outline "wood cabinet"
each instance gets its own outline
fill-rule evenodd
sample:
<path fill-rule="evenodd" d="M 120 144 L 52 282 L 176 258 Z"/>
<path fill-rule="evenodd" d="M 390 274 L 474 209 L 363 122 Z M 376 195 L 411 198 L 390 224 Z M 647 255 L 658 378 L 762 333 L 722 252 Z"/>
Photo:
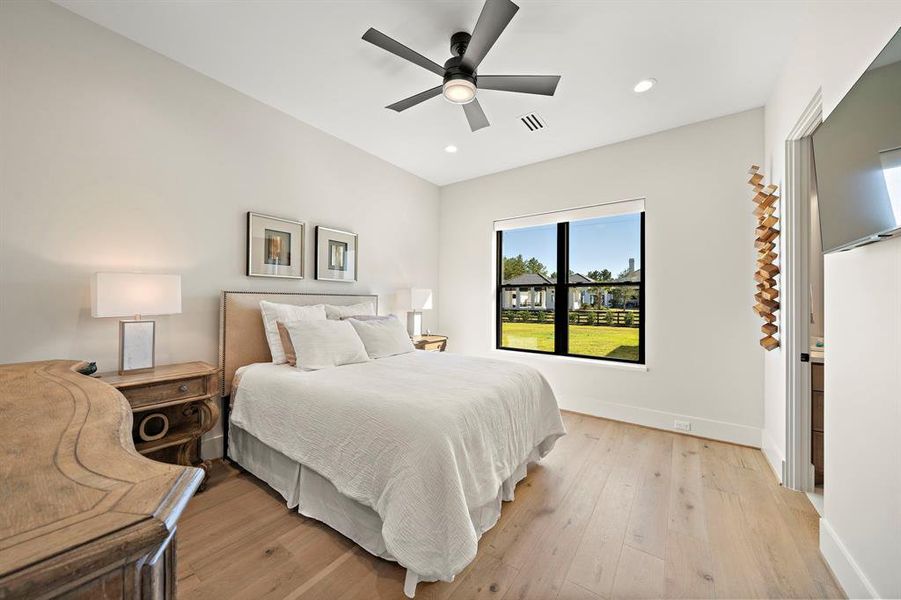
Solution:
<path fill-rule="evenodd" d="M 119 390 L 128 401 L 134 413 L 132 439 L 138 452 L 152 459 L 179 465 L 200 467 L 208 475 L 211 462 L 201 460 L 199 451 L 200 439 L 218 421 L 219 411 L 218 384 L 219 380 L 217 368 L 204 362 L 188 362 L 159 366 L 151 370 L 130 374 L 109 373 L 100 375 L 101 380 Z"/>
<path fill-rule="evenodd" d="M 24 598 L 175 599 L 176 527 L 180 514 L 203 478 L 202 470 L 151 461 L 137 453 L 131 439 L 132 411 L 122 394 L 97 378 L 86 377 L 72 370 L 80 364 L 69 360 L 0 365 L 0 402 L 3 482 L 0 493 L 0 599 Z"/>
<path fill-rule="evenodd" d="M 815 485 L 823 484 L 824 468 L 824 365 L 819 363 L 811 363 L 811 460 L 814 466 L 815 478 Z"/>

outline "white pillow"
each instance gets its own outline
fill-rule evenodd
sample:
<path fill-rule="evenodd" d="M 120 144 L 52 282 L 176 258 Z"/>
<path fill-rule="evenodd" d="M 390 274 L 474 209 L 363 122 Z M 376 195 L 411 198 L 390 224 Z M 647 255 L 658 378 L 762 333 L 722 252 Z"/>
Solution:
<path fill-rule="evenodd" d="M 351 324 L 360 338 L 370 358 L 377 359 L 411 352 L 415 350 L 412 342 L 405 328 L 396 317 L 392 316 L 388 318 L 376 320 L 361 320 L 352 318 L 347 321 Z"/>
<path fill-rule="evenodd" d="M 290 336 L 296 355 L 296 368 L 303 370 L 315 370 L 368 361 L 368 357 L 364 345 L 351 324 L 346 321 L 324 319 L 288 322 L 283 324 Z"/>
<path fill-rule="evenodd" d="M 294 321 L 323 320 L 327 319 L 324 305 L 302 306 L 274 303 L 261 300 L 260 304 L 265 332 L 273 363 L 282 364 L 286 362 L 286 355 L 279 336 L 277 325 L 278 321 L 287 322 Z"/>
<path fill-rule="evenodd" d="M 356 304 L 344 306 L 340 305 L 325 305 L 326 314 L 328 319 L 340 319 L 360 315 L 375 315 L 374 303 L 370 302 L 364 302 Z"/>

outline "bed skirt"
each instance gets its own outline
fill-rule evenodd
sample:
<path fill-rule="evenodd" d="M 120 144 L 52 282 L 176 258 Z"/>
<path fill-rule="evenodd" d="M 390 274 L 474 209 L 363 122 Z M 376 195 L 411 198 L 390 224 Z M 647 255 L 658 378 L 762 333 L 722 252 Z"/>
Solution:
<path fill-rule="evenodd" d="M 269 485 L 285 499 L 288 508 L 297 509 L 300 514 L 324 523 L 351 540 L 373 555 L 388 560 L 397 561 L 386 548 L 382 533 L 382 520 L 374 510 L 340 493 L 330 481 L 313 470 L 268 446 L 251 434 L 230 423 L 229 433 L 228 456 L 246 470 Z M 526 477 L 528 465 L 540 459 L 537 446 L 501 486 L 496 497 L 484 505 L 470 509 L 470 518 L 479 537 L 494 526 L 500 517 L 502 501 L 513 501 L 515 485 Z M 413 598 L 417 582 L 426 580 L 407 570 L 404 591 L 408 597 Z"/>

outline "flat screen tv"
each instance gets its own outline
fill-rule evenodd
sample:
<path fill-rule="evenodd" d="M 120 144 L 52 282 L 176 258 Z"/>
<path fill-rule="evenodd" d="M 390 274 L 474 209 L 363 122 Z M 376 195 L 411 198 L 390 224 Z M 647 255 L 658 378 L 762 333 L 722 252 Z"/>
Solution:
<path fill-rule="evenodd" d="M 901 234 L 901 28 L 824 122 L 817 128 L 812 137 L 823 252 L 846 250 Z"/>

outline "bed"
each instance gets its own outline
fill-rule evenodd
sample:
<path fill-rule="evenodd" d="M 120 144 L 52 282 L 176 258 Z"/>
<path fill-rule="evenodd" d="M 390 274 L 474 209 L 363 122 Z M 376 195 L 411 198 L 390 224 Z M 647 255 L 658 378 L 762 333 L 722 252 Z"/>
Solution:
<path fill-rule="evenodd" d="M 407 569 L 404 593 L 413 598 L 418 581 L 450 581 L 475 557 L 479 538 L 499 520 L 502 501 L 513 501 L 515 485 L 526 476 L 527 466 L 547 454 L 565 431 L 554 396 L 545 379 L 532 368 L 514 363 L 451 354 L 419 351 L 318 371 L 304 371 L 271 362 L 259 309 L 260 300 L 297 305 L 370 303 L 377 309 L 378 296 L 237 292 L 222 293 L 220 356 L 227 417 L 226 453 L 229 458 L 276 490 L 291 508 L 328 525 L 377 557 L 396 561 Z"/>

